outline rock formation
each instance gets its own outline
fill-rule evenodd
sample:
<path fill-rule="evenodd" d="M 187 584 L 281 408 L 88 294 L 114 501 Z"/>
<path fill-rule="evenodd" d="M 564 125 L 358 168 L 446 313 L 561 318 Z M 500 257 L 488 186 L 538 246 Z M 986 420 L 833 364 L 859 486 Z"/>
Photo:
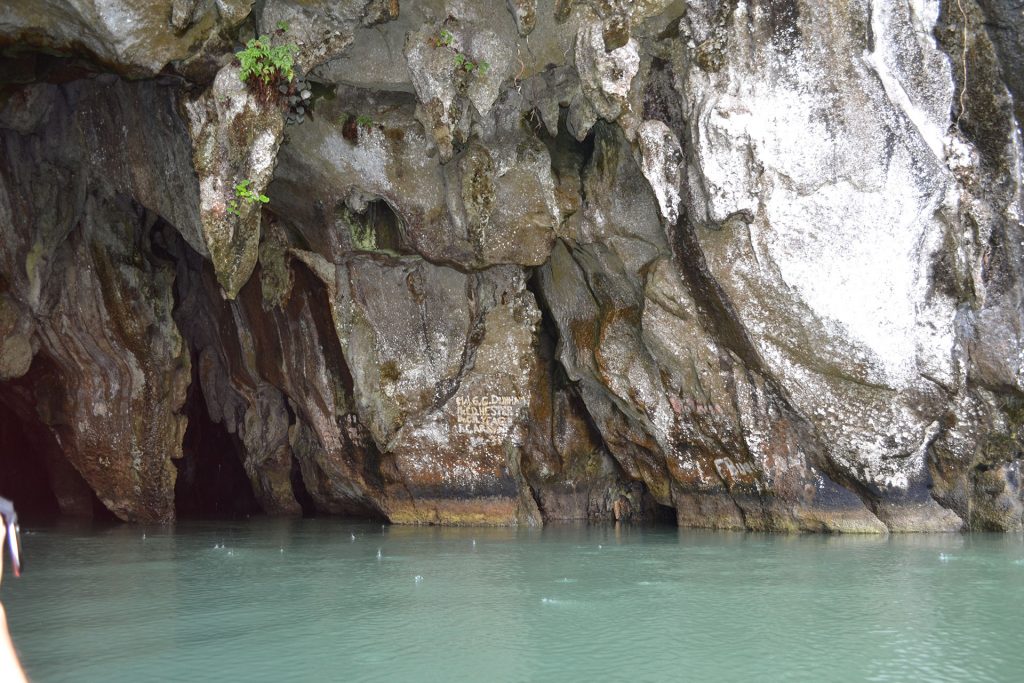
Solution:
<path fill-rule="evenodd" d="M 872 532 L 1024 529 L 1024 242 L 1021 135 L 1024 22 L 1017 4 L 1000 0 L 856 0 L 839 4 L 791 0 L 350 0 L 12 1 L 0 8 L 0 441 L 0 485 L 9 495 L 23 476 L 66 515 L 108 511 L 128 521 L 164 521 L 202 511 L 361 514 L 400 523 L 537 524 L 552 520 L 672 517 L 680 525 L 729 529 Z M 240 79 L 236 51 L 260 34 L 292 45 L 300 84 L 261 91 Z M 270 201 L 237 202 L 239 182 Z"/>

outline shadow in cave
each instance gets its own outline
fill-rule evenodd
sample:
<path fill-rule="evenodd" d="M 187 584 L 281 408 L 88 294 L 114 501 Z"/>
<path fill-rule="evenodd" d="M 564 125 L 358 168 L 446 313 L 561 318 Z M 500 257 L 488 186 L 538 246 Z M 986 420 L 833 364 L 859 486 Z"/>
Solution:
<path fill-rule="evenodd" d="M 661 505 L 651 498 L 646 505 L 650 523 L 656 526 L 663 526 L 678 527 L 678 518 L 675 508 L 669 506 Z"/>
<path fill-rule="evenodd" d="M 237 436 L 228 432 L 224 426 L 211 420 L 198 378 L 194 369 L 185 409 L 188 420 L 188 426 L 183 440 L 182 457 L 174 462 L 178 470 L 175 488 L 175 509 L 178 519 L 197 518 L 235 518 L 251 516 L 262 512 L 242 464 L 242 448 Z M 197 360 L 193 359 L 193 369 L 198 366 Z"/>
<path fill-rule="evenodd" d="M 51 395 L 60 390 L 59 373 L 56 367 L 40 354 L 33 359 L 29 371 L 22 377 L 0 384 L 0 495 L 13 501 L 21 522 L 32 524 L 49 521 L 61 516 L 115 523 L 117 519 L 104 505 L 66 457 L 53 429 L 38 417 L 36 402 L 37 389 Z"/>
<path fill-rule="evenodd" d="M 339 224 L 347 226 L 352 249 L 356 251 L 382 253 L 392 255 L 415 254 L 407 243 L 401 221 L 388 203 L 381 198 L 367 203 L 357 211 L 344 204 L 336 212 Z"/>
<path fill-rule="evenodd" d="M 545 293 L 539 268 L 534 268 L 527 279 L 526 287 L 534 296 L 541 314 L 537 347 L 542 363 L 551 369 L 552 393 L 566 392 L 573 412 L 582 418 L 588 430 L 588 442 L 594 444 L 601 451 L 606 453 L 621 488 L 618 494 L 611 493 L 611 497 L 595 510 L 592 504 L 585 517 L 589 523 L 615 521 L 615 504 L 620 497 L 627 506 L 624 521 L 645 526 L 659 526 L 678 527 L 678 518 L 674 507 L 660 504 L 642 481 L 631 479 L 616 459 L 604 438 L 598 425 L 579 391 L 576 383 L 571 380 L 559 357 L 559 347 L 562 342 L 561 335 Z M 533 478 L 531 485 L 535 499 L 546 523 L 568 521 L 552 515 L 552 510 L 546 509 L 542 496 L 536 495 L 536 488 L 541 484 L 527 462 L 527 479 Z M 533 433 L 533 438 L 543 441 L 546 437 L 542 434 Z M 603 485 L 601 481 L 595 481 L 595 485 Z"/>
<path fill-rule="evenodd" d="M 57 517 L 60 513 L 60 507 L 50 484 L 49 474 L 43 454 L 37 448 L 32 433 L 33 429 L 45 429 L 40 425 L 32 425 L 23 420 L 4 401 L 0 399 L 0 495 L 13 501 L 20 518 L 25 519 L 35 519 Z"/>

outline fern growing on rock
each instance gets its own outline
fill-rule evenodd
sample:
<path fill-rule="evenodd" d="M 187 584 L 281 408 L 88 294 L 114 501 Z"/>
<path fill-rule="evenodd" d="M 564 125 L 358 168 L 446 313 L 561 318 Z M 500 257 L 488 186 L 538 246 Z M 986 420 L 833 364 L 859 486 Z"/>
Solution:
<path fill-rule="evenodd" d="M 246 48 L 236 53 L 241 66 L 240 79 L 254 87 L 265 96 L 274 92 L 275 87 L 294 81 L 294 58 L 298 48 L 295 44 L 272 45 L 269 36 L 263 35 L 247 41 Z"/>

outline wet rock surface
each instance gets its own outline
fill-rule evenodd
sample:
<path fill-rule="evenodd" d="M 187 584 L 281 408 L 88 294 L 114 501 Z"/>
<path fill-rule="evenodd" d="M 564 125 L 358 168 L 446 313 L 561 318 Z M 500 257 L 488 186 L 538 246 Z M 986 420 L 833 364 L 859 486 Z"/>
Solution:
<path fill-rule="evenodd" d="M 1019 10 L 1003 2 L 636 2 L 297 2 L 16 2 L 0 9 L 0 415 L 40 456 L 43 468 L 0 467 L 44 474 L 58 508 L 74 515 L 102 506 L 124 520 L 152 521 L 205 511 L 355 514 L 401 523 L 538 524 L 552 520 L 673 518 L 679 525 L 759 530 L 872 532 L 1022 529 L 1024 431 L 1024 231 L 1022 227 Z M 233 53 L 249 38 L 264 33 L 295 44 L 296 82 L 265 92 L 241 81 Z M 258 200 L 238 202 L 241 181 Z"/>

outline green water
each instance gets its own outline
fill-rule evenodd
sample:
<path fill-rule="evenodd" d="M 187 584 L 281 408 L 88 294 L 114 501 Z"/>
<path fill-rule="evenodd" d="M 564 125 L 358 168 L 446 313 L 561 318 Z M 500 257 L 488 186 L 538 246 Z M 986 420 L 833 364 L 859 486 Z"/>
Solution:
<path fill-rule="evenodd" d="M 780 536 L 697 532 L 663 528 L 551 527 L 540 530 L 404 528 L 321 519 L 187 524 L 166 528 L 58 526 L 32 529 L 23 537 L 27 571 L 20 580 L 6 575 L 1 592 L 16 645 L 33 681 L 397 681 L 950 680 L 1024 680 L 1024 542 L 1020 536 L 950 535 L 871 537 Z"/>

